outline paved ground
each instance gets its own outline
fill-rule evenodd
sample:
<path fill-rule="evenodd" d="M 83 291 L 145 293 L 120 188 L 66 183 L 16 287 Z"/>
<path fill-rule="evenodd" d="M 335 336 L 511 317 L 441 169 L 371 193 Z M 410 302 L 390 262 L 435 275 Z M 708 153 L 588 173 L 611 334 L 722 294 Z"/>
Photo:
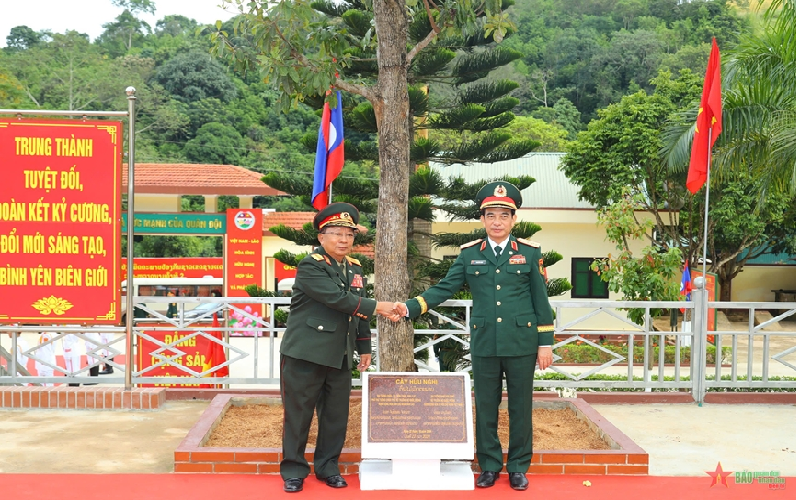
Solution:
<path fill-rule="evenodd" d="M 169 402 L 159 411 L 38 410 L 0 410 L 0 473 L 134 473 L 171 472 L 173 468 L 173 452 L 206 407 L 208 402 Z"/>
<path fill-rule="evenodd" d="M 172 471 L 173 452 L 208 403 L 196 402 L 167 402 L 161 410 L 153 411 L 0 410 L 0 473 L 166 473 Z M 796 433 L 791 432 L 796 418 L 796 405 L 721 405 L 647 404 L 643 405 L 593 405 L 597 410 L 650 454 L 650 474 L 671 476 L 703 476 L 720 462 L 725 471 L 779 471 L 782 476 L 796 477 Z"/>

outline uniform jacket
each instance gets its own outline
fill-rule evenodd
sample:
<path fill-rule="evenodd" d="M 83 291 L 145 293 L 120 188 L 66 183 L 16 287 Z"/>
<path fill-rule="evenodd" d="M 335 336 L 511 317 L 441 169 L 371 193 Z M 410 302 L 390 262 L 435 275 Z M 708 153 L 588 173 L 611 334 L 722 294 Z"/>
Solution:
<path fill-rule="evenodd" d="M 553 344 L 553 321 L 552 310 L 548 300 L 540 246 L 536 243 L 510 236 L 510 240 L 498 259 L 486 239 L 463 244 L 461 252 L 444 279 L 417 297 L 407 302 L 410 317 L 415 317 L 447 300 L 467 282 L 473 297 L 473 306 L 469 324 L 471 336 L 471 353 L 476 356 L 523 356 L 536 353 L 538 346 L 548 346 Z"/>
<path fill-rule="evenodd" d="M 361 355 L 371 353 L 371 334 L 369 322 L 376 310 L 376 301 L 366 297 L 363 270 L 358 260 L 346 256 L 345 272 L 320 246 L 299 263 L 293 288 L 290 311 L 280 352 L 286 356 L 340 369 L 345 355 L 351 363 L 354 349 Z"/>

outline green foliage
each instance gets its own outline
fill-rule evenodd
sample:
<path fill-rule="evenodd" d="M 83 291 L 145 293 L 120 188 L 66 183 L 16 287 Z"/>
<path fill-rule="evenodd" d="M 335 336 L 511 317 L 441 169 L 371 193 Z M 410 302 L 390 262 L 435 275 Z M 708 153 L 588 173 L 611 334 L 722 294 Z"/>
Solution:
<path fill-rule="evenodd" d="M 29 49 L 37 45 L 41 40 L 42 36 L 27 26 L 23 25 L 12 27 L 6 39 L 7 51 L 11 52 L 21 50 Z"/>
<path fill-rule="evenodd" d="M 180 54 L 169 60 L 155 72 L 154 79 L 177 99 L 183 102 L 190 103 L 207 98 L 216 98 L 227 104 L 236 97 L 237 91 L 223 66 L 207 54 L 199 52 L 190 52 L 184 54 Z"/>
<path fill-rule="evenodd" d="M 204 125 L 199 129 L 195 137 L 186 143 L 183 151 L 187 159 L 196 163 L 232 165 L 239 165 L 244 155 L 242 151 L 245 147 L 244 139 L 233 127 L 215 122 L 211 122 Z"/>
<path fill-rule="evenodd" d="M 695 55 L 715 36 L 722 49 L 734 45 L 750 27 L 749 16 L 737 12 L 735 3 L 726 1 L 628 0 L 609 2 L 598 0 L 519 0 L 510 13 L 518 27 L 517 35 L 507 38 L 505 44 L 523 53 L 523 59 L 513 64 L 513 70 L 522 75 L 519 97 L 523 98 L 520 112 L 548 120 L 535 112 L 548 109 L 563 96 L 575 105 L 585 123 L 596 117 L 596 111 L 618 101 L 623 96 L 640 90 L 653 91 L 650 79 L 665 67 L 676 73 L 681 69 L 689 69 L 696 74 L 703 74 L 707 59 L 707 51 L 702 58 Z"/>
<path fill-rule="evenodd" d="M 223 239 L 218 237 L 149 235 L 143 235 L 142 240 L 134 242 L 134 257 L 221 257 L 223 253 Z M 126 236 L 123 236 L 120 248 L 126 250 Z"/>
<path fill-rule="evenodd" d="M 669 248 L 664 251 L 652 245 L 645 246 L 637 256 L 630 248 L 630 240 L 645 240 L 647 232 L 653 227 L 652 221 L 637 221 L 634 210 L 641 203 L 642 195 L 631 196 L 627 191 L 620 200 L 609 206 L 598 211 L 598 222 L 605 228 L 607 239 L 615 244 L 620 254 L 602 259 L 596 259 L 592 264 L 592 270 L 597 272 L 603 281 L 607 282 L 609 290 L 623 294 L 623 301 L 675 301 L 679 299 L 679 284 L 675 277 L 680 272 L 681 256 L 680 248 Z M 638 324 L 643 324 L 645 319 L 645 311 L 641 309 L 628 309 L 628 317 Z M 666 311 L 659 309 L 651 309 L 650 313 L 652 317 L 661 315 Z"/>
<path fill-rule="evenodd" d="M 796 392 L 794 388 L 757 388 L 745 387 L 739 383 L 738 387 L 708 387 L 707 392 Z M 586 381 L 604 381 L 627 382 L 627 375 L 616 375 L 594 374 L 580 379 Z M 536 375 L 535 380 L 557 380 L 568 381 L 572 380 L 568 374 L 552 372 L 546 372 Z M 614 391 L 621 392 L 633 392 L 642 391 L 646 389 L 640 389 L 609 387 L 600 387 L 598 388 L 581 388 L 577 391 L 594 392 Z M 796 381 L 796 377 L 769 376 L 767 380 L 772 382 L 787 381 Z M 678 391 L 666 388 L 651 388 L 652 392 L 676 392 Z M 664 376 L 662 380 L 666 382 L 675 382 L 675 376 Z M 738 375 L 736 381 L 743 382 L 749 380 L 746 375 Z M 656 382 L 660 380 L 657 374 L 650 374 L 650 380 Z M 727 381 L 732 380 L 732 375 L 722 375 L 720 380 Z M 681 376 L 679 380 L 683 382 L 690 382 L 690 376 Z M 632 381 L 641 382 L 645 379 L 640 376 L 633 376 Z M 751 380 L 759 382 L 764 379 L 760 376 L 753 376 Z M 548 391 L 549 389 L 537 386 L 534 391 Z M 706 380 L 715 380 L 715 376 L 711 374 L 705 377 Z"/>
<path fill-rule="evenodd" d="M 554 353 L 562 358 L 556 363 L 591 364 L 601 364 L 614 360 L 614 356 L 596 347 L 586 344 L 579 345 L 571 343 L 554 349 Z M 628 355 L 628 345 L 619 346 L 608 344 L 602 344 L 601 347 L 624 357 L 626 362 Z M 664 364 L 674 364 L 676 356 L 676 346 L 666 345 L 664 349 Z M 633 363 L 643 366 L 645 349 L 642 345 L 635 345 L 633 351 Z M 680 363 L 686 365 L 690 363 L 691 347 L 680 347 Z M 716 360 L 716 348 L 712 345 L 707 345 L 706 361 L 708 365 L 714 365 Z M 655 363 L 659 361 L 660 347 L 654 345 L 649 354 Z M 722 361 L 729 360 L 733 349 L 728 347 L 722 347 Z"/>
<path fill-rule="evenodd" d="M 250 297 L 276 297 L 280 295 L 277 292 L 265 289 L 255 284 L 250 285 L 246 285 L 244 289 Z"/>

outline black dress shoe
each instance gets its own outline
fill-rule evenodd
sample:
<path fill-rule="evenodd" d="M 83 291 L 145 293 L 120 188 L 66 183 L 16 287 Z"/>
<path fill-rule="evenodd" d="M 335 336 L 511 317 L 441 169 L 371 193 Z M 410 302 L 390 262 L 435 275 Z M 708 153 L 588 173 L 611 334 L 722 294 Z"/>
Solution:
<path fill-rule="evenodd" d="M 476 486 L 483 488 L 494 486 L 495 482 L 499 476 L 499 472 L 483 471 L 479 476 L 476 482 Z"/>
<path fill-rule="evenodd" d="M 511 488 L 521 491 L 527 489 L 529 484 L 525 474 L 517 472 L 512 472 L 514 473 L 509 473 L 509 480 Z"/>
<path fill-rule="evenodd" d="M 112 374 L 114 371 L 112 366 L 107 366 L 107 367 L 98 373 L 101 375 L 103 375 Z"/>
<path fill-rule="evenodd" d="M 340 475 L 336 475 L 325 478 L 326 485 L 335 488 L 343 488 L 348 486 L 344 478 Z"/>
<path fill-rule="evenodd" d="M 303 490 L 303 478 L 291 478 L 284 481 L 284 486 L 283 488 L 285 492 L 299 492 Z"/>

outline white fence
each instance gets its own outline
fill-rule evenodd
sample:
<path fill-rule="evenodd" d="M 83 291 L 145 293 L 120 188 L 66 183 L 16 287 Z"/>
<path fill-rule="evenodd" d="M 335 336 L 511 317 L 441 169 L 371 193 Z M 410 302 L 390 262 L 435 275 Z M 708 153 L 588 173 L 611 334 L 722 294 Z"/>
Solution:
<path fill-rule="evenodd" d="M 760 389 L 796 389 L 796 367 L 796 335 L 784 320 L 796 314 L 796 303 L 707 302 L 706 293 L 700 289 L 693 292 L 694 302 L 638 302 L 565 300 L 551 301 L 556 313 L 554 355 L 555 364 L 544 373 L 537 375 L 536 387 L 552 389 L 689 390 L 700 403 L 710 388 L 731 390 Z M 269 319 L 274 308 L 289 306 L 290 298 L 215 298 L 135 297 L 135 306 L 146 311 L 152 318 L 136 320 L 132 331 L 134 351 L 131 357 L 126 356 L 126 336 L 124 327 L 36 326 L 0 326 L 0 357 L 5 359 L 5 368 L 0 367 L 0 384 L 102 383 L 107 384 L 125 384 L 126 370 L 131 369 L 131 384 L 223 384 L 229 387 L 250 387 L 277 388 L 279 383 L 279 343 L 284 330 Z M 439 370 L 436 362 L 419 355 L 446 341 L 458 342 L 464 350 L 469 350 L 471 301 L 448 301 L 432 312 L 446 328 L 416 330 L 415 334 L 427 340 L 416 347 L 418 370 Z M 53 361 L 50 352 L 71 333 L 84 341 L 88 366 L 69 371 Z M 194 353 L 186 347 L 201 337 L 224 348 L 227 361 L 212 367 L 188 366 L 181 360 Z M 750 320 L 744 329 L 706 331 L 706 308 L 748 311 Z M 689 311 L 693 331 L 660 331 L 653 328 L 651 309 L 681 309 Z M 600 365 L 577 365 L 562 363 L 564 352 L 574 344 L 588 345 L 605 353 L 608 360 Z M 55 373 L 51 377 L 31 376 L 26 370 L 30 359 Z M 100 378 L 88 376 L 89 368 L 103 363 L 112 367 L 114 373 Z M 171 318 L 164 316 L 153 303 L 178 303 L 178 314 Z M 785 310 L 765 323 L 754 325 L 755 312 Z M 625 309 L 643 309 L 644 325 L 638 325 L 627 319 Z M 597 340 L 600 335 L 609 339 L 621 336 L 627 350 L 620 350 Z M 596 329 L 588 326 L 598 317 L 608 317 L 616 327 Z M 715 335 L 715 363 L 708 364 L 708 334 Z M 173 366 L 174 376 L 155 376 L 158 367 Z M 233 315 L 251 322 L 250 326 L 231 325 L 230 319 Z M 229 377 L 208 379 L 225 366 L 229 369 Z M 374 354 L 378 370 L 378 332 L 374 330 Z M 146 340 L 156 347 L 150 352 L 142 352 L 140 346 Z M 664 347 L 668 344 L 675 358 L 667 363 Z M 468 354 L 457 365 L 457 369 L 468 370 Z M 42 330 L 53 332 L 52 338 L 40 342 Z M 199 304 L 206 304 L 198 317 L 190 311 Z M 213 314 L 221 318 L 220 326 L 212 327 Z M 631 354 L 638 350 L 642 359 L 637 362 Z M 132 362 L 149 355 L 148 363 Z M 170 333 L 172 338 L 160 338 L 159 333 Z M 246 304 L 259 314 L 245 310 Z"/>

